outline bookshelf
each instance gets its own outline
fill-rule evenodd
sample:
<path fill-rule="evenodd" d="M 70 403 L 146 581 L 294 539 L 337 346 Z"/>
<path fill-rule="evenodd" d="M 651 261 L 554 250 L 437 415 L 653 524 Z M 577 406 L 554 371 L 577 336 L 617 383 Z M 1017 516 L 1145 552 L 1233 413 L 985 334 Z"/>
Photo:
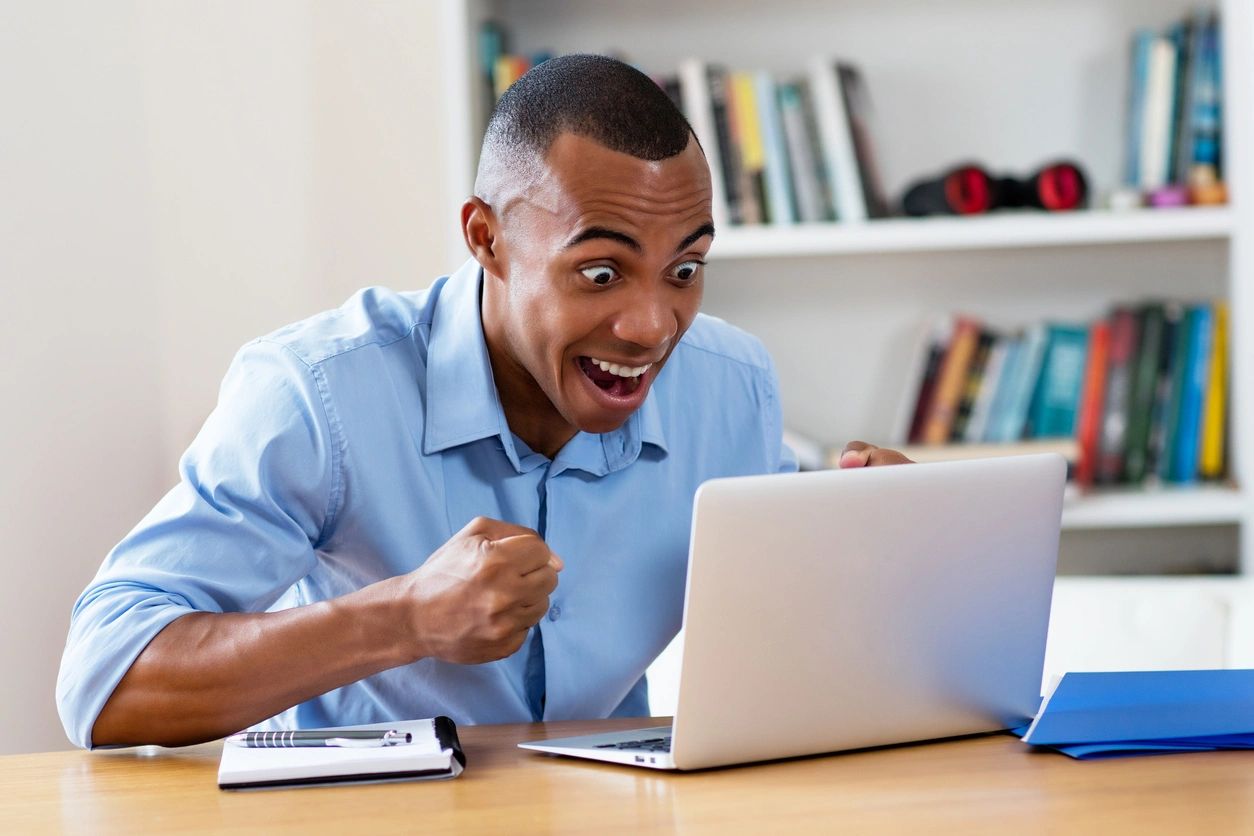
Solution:
<path fill-rule="evenodd" d="M 1254 417 L 1254 339 L 1254 203 L 1254 173 L 1245 150 L 1254 137 L 1250 50 L 1254 48 L 1254 10 L 1241 0 L 1223 0 L 1225 167 L 1231 202 L 1227 207 L 1119 212 L 1096 210 L 1060 215 L 1021 212 L 962 218 L 888 219 L 859 223 L 722 228 L 713 247 L 705 310 L 734 322 L 763 338 L 779 367 L 786 420 L 793 429 L 829 444 L 853 438 L 883 441 L 898 406 L 920 323 L 937 311 L 962 310 L 1010 326 L 1046 318 L 1085 320 L 1100 315 L 1114 302 L 1146 297 L 1227 298 L 1231 307 L 1231 484 L 1174 490 L 1121 491 L 1068 497 L 1064 519 L 1067 530 L 1148 529 L 1186 541 L 1195 526 L 1234 526 L 1240 534 L 1237 567 L 1254 573 L 1254 495 L 1236 488 L 1254 469 L 1254 442 L 1247 445 L 1243 429 Z M 781 0 L 766 7 L 747 0 L 638 0 L 628 13 L 608 0 L 442 0 L 443 66 L 462 69 L 448 72 L 444 113 L 448 159 L 446 190 L 451 204 L 469 192 L 484 105 L 477 64 L 477 32 L 482 20 L 495 19 L 510 33 L 512 51 L 613 51 L 652 73 L 671 72 L 685 56 L 781 74 L 800 73 L 811 55 L 847 57 L 863 70 L 875 108 L 875 137 L 887 193 L 897 197 L 909 180 L 975 159 L 1000 172 L 1026 174 L 1044 162 L 1071 157 L 1086 164 L 1095 195 L 1115 186 L 1121 172 L 1129 41 L 1138 25 L 1161 28 L 1192 11 L 1190 0 L 1062 0 L 1033 4 L 970 0 L 928 5 L 899 0 Z M 461 237 L 451 222 L 448 231 L 450 264 L 462 259 Z M 1125 568 L 1134 573 L 1136 554 L 1128 554 Z"/>

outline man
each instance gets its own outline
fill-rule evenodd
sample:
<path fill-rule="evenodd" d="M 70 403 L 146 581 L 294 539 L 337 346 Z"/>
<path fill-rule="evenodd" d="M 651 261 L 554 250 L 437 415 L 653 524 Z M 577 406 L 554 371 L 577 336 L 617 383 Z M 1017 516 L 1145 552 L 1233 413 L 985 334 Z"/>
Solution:
<path fill-rule="evenodd" d="M 79 745 L 196 743 L 269 720 L 271 727 L 306 727 L 447 714 L 468 723 L 647 714 L 646 667 L 679 629 L 693 493 L 711 477 L 791 470 L 795 461 L 782 445 L 776 378 L 760 343 L 722 322 L 698 315 L 706 254 L 714 235 L 708 166 L 683 117 L 647 77 L 609 58 L 572 56 L 544 63 L 524 76 L 499 102 L 486 134 L 475 191 L 460 215 L 472 260 L 422 293 L 364 290 L 343 306 L 246 345 L 231 365 L 216 409 L 181 462 L 181 481 L 112 552 L 76 604 L 56 693 L 69 738 Z M 898 454 L 854 443 L 845 465 L 901 461 Z"/>

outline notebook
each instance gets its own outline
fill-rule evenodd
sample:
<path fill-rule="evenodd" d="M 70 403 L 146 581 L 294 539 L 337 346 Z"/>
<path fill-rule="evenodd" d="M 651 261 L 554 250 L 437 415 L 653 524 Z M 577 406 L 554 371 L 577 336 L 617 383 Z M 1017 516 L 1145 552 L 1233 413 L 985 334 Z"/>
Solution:
<path fill-rule="evenodd" d="M 1033 723 L 1021 735 L 1027 744 L 1052 748 L 1079 760 L 1124 755 L 1254 748 L 1254 670 L 1203 670 L 1067 673 L 1043 703 Z"/>
<path fill-rule="evenodd" d="M 446 717 L 429 719 L 340 727 L 336 730 L 361 729 L 394 729 L 412 734 L 414 740 L 410 744 L 372 748 L 307 747 L 301 748 L 249 748 L 224 742 L 217 783 L 221 789 L 252 789 L 299 786 L 318 786 L 348 783 L 385 782 L 453 778 L 461 773 L 466 763 L 453 721 Z"/>

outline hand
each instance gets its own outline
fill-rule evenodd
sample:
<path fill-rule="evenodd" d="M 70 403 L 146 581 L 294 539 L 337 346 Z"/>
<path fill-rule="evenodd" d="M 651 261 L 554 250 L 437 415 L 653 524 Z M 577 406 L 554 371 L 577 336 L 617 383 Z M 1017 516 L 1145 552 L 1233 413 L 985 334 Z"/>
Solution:
<path fill-rule="evenodd" d="M 479 516 L 466 525 L 417 569 L 401 578 L 403 603 L 415 645 L 415 658 L 433 657 L 460 664 L 484 663 L 507 657 L 520 649 L 529 631 L 546 613 L 563 564 L 536 532 L 528 528 Z"/>
<path fill-rule="evenodd" d="M 859 441 L 852 441 L 845 445 L 838 463 L 841 469 L 850 468 L 915 463 L 898 451 L 882 448 Z"/>

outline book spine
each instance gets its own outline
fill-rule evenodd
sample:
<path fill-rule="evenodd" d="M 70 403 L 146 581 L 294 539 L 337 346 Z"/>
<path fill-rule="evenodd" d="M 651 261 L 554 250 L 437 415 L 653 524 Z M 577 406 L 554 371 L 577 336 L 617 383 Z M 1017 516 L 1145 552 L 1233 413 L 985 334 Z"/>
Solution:
<path fill-rule="evenodd" d="M 1180 423 L 1185 394 L 1191 326 L 1188 310 L 1182 310 L 1176 325 L 1169 375 L 1170 389 L 1164 417 L 1164 438 L 1159 467 L 1159 478 L 1164 481 L 1176 481 L 1176 450 L 1179 441 Z"/>
<path fill-rule="evenodd" d="M 727 73 L 722 68 L 710 67 L 707 73 L 707 78 L 717 145 L 722 166 L 722 175 L 729 221 L 733 225 L 743 224 L 740 187 L 739 154 L 733 143 Z"/>
<path fill-rule="evenodd" d="M 997 337 L 990 349 L 978 391 L 964 435 L 963 441 L 967 443 L 978 443 L 983 440 L 987 431 L 993 403 L 998 388 L 1001 383 L 1002 371 L 1008 351 L 1009 341 L 1003 337 Z"/>
<path fill-rule="evenodd" d="M 1200 420 L 1211 350 L 1211 320 L 1210 309 L 1204 306 L 1190 308 L 1188 315 L 1188 350 L 1185 365 L 1184 382 L 1179 424 L 1174 450 L 1173 481 L 1185 483 L 1195 481 L 1198 475 L 1198 457 Z"/>
<path fill-rule="evenodd" d="M 1212 480 L 1221 478 L 1224 474 L 1226 419 L 1228 392 L 1228 345 L 1229 311 L 1227 303 L 1218 301 L 1213 308 L 1213 335 L 1211 357 L 1203 407 L 1200 456 L 1200 474 L 1202 478 Z"/>
<path fill-rule="evenodd" d="M 792 181 L 776 86 L 769 73 L 759 72 L 754 75 L 756 101 L 760 118 L 765 156 L 764 174 L 770 220 L 774 224 L 790 225 L 796 222 L 795 200 L 792 190 Z"/>
<path fill-rule="evenodd" d="M 993 332 L 982 329 L 979 333 L 975 350 L 970 361 L 950 431 L 950 441 L 961 442 L 965 437 L 967 428 L 984 376 L 985 369 L 995 338 Z"/>
<path fill-rule="evenodd" d="M 1163 460 L 1172 393 L 1172 372 L 1177 332 L 1180 327 L 1181 305 L 1168 302 L 1164 307 L 1163 328 L 1155 380 L 1154 402 L 1151 416 L 1146 467 L 1147 477 L 1157 480 L 1162 478 L 1161 468 Z"/>
<path fill-rule="evenodd" d="M 1150 52 L 1140 153 L 1140 185 L 1143 190 L 1150 191 L 1163 187 L 1168 181 L 1168 164 L 1170 157 L 1171 108 L 1174 97 L 1173 87 L 1175 76 L 1175 47 L 1167 37 L 1154 37 Z"/>
<path fill-rule="evenodd" d="M 1007 416 L 1015 387 L 1015 383 L 1019 378 L 1019 370 L 1023 360 L 1024 339 L 1022 335 L 1005 336 L 1005 354 L 1000 374 L 996 382 L 986 428 L 980 440 L 986 443 L 1002 443 L 1015 440 L 1013 437 L 1003 438 L 1003 430 L 1008 425 Z"/>
<path fill-rule="evenodd" d="M 1046 328 L 1042 323 L 1028 329 L 1025 335 L 1016 371 L 1002 417 L 997 440 L 1004 442 L 1018 441 L 1024 437 L 1031 403 L 1041 371 L 1046 343 Z"/>
<path fill-rule="evenodd" d="M 935 317 L 920 333 L 912 356 L 917 360 L 905 381 L 901 403 L 894 425 L 892 437 L 894 443 L 919 442 L 931 397 L 945 349 L 952 336 L 953 321 L 949 316 Z"/>
<path fill-rule="evenodd" d="M 1038 383 L 1031 423 L 1031 435 L 1036 438 L 1069 437 L 1074 435 L 1076 418 L 1082 386 L 1088 333 L 1086 328 L 1062 325 L 1055 325 L 1048 328 L 1046 353 Z"/>
<path fill-rule="evenodd" d="M 1139 346 L 1134 359 L 1134 371 L 1130 390 L 1124 468 L 1124 481 L 1133 484 L 1141 484 L 1148 472 L 1150 424 L 1157 387 L 1157 378 L 1163 332 L 1164 310 L 1161 305 L 1153 304 L 1144 307 L 1138 315 L 1140 335 Z"/>
<path fill-rule="evenodd" d="M 888 203 L 879 173 L 871 133 L 871 105 L 865 82 L 859 70 L 852 65 L 840 64 L 838 68 L 845 108 L 850 128 L 865 207 L 868 215 L 873 218 L 886 217 L 889 213 Z"/>
<path fill-rule="evenodd" d="M 785 84 L 780 87 L 779 94 L 781 115 L 787 147 L 793 193 L 796 199 L 798 220 L 808 223 L 820 222 L 826 219 L 826 211 L 820 190 L 813 152 L 807 130 L 801 90 L 799 84 Z"/>
<path fill-rule="evenodd" d="M 867 220 L 867 211 L 857 173 L 857 165 L 849 123 L 845 112 L 838 73 L 833 63 L 826 59 L 817 59 L 811 63 L 812 90 L 822 149 L 834 201 L 837 220 L 843 222 L 858 222 Z"/>
<path fill-rule="evenodd" d="M 942 444 L 950 438 L 950 432 L 962 393 L 967 372 L 979 340 L 980 326 L 975 320 L 960 317 L 955 324 L 954 335 L 943 360 L 922 434 L 922 442 L 929 444 Z"/>
<path fill-rule="evenodd" d="M 1096 477 L 1099 433 L 1101 427 L 1102 411 L 1105 389 L 1110 337 L 1110 327 L 1107 321 L 1099 320 L 1090 327 L 1089 339 L 1077 434 L 1079 453 L 1075 478 L 1077 483 L 1086 487 L 1093 485 Z"/>
<path fill-rule="evenodd" d="M 1123 478 L 1129 401 L 1133 370 L 1132 364 L 1137 342 L 1137 322 L 1134 312 L 1121 307 L 1112 316 L 1111 329 L 1110 361 L 1107 378 L 1107 389 L 1103 409 L 1103 419 L 1098 460 L 1097 481 L 1106 484 L 1116 483 Z"/>
<path fill-rule="evenodd" d="M 695 59 L 686 59 L 679 64 L 678 73 L 683 110 L 703 150 L 710 170 L 713 221 L 717 230 L 727 225 L 729 218 L 720 143 L 716 127 L 706 66 L 702 61 Z"/>
<path fill-rule="evenodd" d="M 732 127 L 732 143 L 737 148 L 740 164 L 740 187 L 744 224 L 761 224 L 767 221 L 767 208 L 764 201 L 763 176 L 765 157 L 762 140 L 753 77 L 748 72 L 732 72 L 729 77 L 729 120 Z"/>
<path fill-rule="evenodd" d="M 1141 139 L 1143 130 L 1147 77 L 1150 49 L 1153 38 L 1152 32 L 1140 31 L 1133 36 L 1130 80 L 1129 87 L 1128 130 L 1126 156 L 1125 185 L 1139 189 L 1141 181 Z"/>

